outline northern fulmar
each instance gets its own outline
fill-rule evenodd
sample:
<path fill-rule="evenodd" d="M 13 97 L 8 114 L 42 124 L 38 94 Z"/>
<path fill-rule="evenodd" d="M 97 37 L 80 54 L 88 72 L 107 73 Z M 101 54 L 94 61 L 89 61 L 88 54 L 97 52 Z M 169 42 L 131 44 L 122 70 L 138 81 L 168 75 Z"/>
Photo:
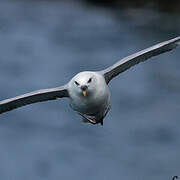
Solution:
<path fill-rule="evenodd" d="M 126 57 L 120 60 L 113 65 L 101 71 L 87 71 L 81 72 L 76 75 L 66 84 L 62 86 L 54 88 L 47 89 L 43 89 L 12 98 L 0 101 L 0 114 L 14 109 L 23 106 L 34 103 L 51 100 L 54 100 L 58 98 L 68 97 L 70 100 L 70 105 L 72 109 L 82 116 L 83 122 L 88 122 L 94 124 L 99 124 L 103 125 L 103 120 L 106 115 L 109 111 L 111 106 L 110 105 L 110 94 L 108 86 L 109 82 L 116 76 L 125 71 L 131 67 L 152 57 L 170 51 L 175 48 L 180 44 L 180 36 L 175 38 L 155 45 L 151 47 Z"/>

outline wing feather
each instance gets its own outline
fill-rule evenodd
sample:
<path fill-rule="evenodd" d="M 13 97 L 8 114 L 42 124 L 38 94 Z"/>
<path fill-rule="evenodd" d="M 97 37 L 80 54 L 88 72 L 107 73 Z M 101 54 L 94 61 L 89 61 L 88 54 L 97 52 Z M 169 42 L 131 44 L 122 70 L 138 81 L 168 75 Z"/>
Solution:
<path fill-rule="evenodd" d="M 152 57 L 172 50 L 177 47 L 180 43 L 180 36 L 173 39 L 157 44 L 151 47 L 131 55 L 120 60 L 116 63 L 108 68 L 102 71 L 99 72 L 104 75 L 107 85 L 109 83 L 111 79 L 123 72 L 130 68 L 131 67 Z"/>
<path fill-rule="evenodd" d="M 4 113 L 5 112 L 10 111 L 14 109 L 18 108 L 22 106 L 39 102 L 51 100 L 54 100 L 58 98 L 69 97 L 68 92 L 65 85 L 60 87 L 47 89 L 43 89 L 39 90 L 29 93 L 23 95 L 8 99 L 1 101 L 0 102 L 0 114 Z"/>

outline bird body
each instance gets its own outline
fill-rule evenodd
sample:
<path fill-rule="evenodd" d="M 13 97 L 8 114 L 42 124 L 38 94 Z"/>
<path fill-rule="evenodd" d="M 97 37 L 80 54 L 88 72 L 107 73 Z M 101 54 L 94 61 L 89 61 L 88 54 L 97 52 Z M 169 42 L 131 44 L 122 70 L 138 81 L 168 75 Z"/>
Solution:
<path fill-rule="evenodd" d="M 86 71 L 78 73 L 75 77 L 74 76 L 68 84 L 68 88 L 67 89 L 69 93 L 70 100 L 70 104 L 73 110 L 77 111 L 77 112 L 85 118 L 84 116 L 89 116 L 89 118 L 94 117 L 92 122 L 96 123 L 100 121 L 103 117 L 110 105 L 110 95 L 109 88 L 106 83 L 104 78 L 103 75 L 97 72 L 87 71 Z M 86 94 L 87 92 L 86 96 L 83 95 L 81 86 L 82 87 L 87 87 Z M 85 119 L 82 121 L 86 122 Z"/>
<path fill-rule="evenodd" d="M 76 75 L 65 85 L 55 88 L 47 89 L 43 89 L 12 98 L 0 101 L 0 114 L 14 109 L 22 106 L 43 101 L 54 100 L 58 98 L 68 97 L 70 100 L 70 105 L 74 111 L 75 111 L 83 117 L 83 122 L 88 122 L 94 124 L 99 124 L 103 125 L 103 120 L 106 115 L 109 111 L 111 106 L 110 105 L 110 94 L 108 86 L 109 82 L 115 77 L 133 66 L 150 58 L 172 50 L 177 47 L 180 43 L 180 36 L 175 38 L 155 45 L 151 47 L 126 57 L 120 60 L 113 65 L 101 71 L 94 72 L 88 71 L 81 72 Z"/>

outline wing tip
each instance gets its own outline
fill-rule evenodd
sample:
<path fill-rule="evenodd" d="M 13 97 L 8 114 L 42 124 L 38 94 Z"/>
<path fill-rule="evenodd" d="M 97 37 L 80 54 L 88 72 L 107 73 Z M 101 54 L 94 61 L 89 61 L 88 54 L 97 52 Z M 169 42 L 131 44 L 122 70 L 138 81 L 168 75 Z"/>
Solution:
<path fill-rule="evenodd" d="M 169 41 L 177 45 L 180 45 L 180 36 L 175 37 L 174 39 L 170 39 Z"/>

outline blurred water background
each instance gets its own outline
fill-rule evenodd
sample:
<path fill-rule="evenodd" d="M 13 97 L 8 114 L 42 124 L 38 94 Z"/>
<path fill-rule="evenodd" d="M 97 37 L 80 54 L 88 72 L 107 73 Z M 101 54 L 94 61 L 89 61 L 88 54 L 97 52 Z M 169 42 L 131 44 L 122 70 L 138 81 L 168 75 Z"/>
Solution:
<path fill-rule="evenodd" d="M 81 123 L 81 118 L 71 110 L 66 99 L 31 105 L 0 115 L 0 180 L 68 180 L 72 179 L 99 180 L 119 179 L 128 180 L 168 180 L 175 175 L 180 175 L 180 70 L 180 48 L 172 52 L 156 57 L 129 70 L 115 78 L 110 84 L 112 109 L 106 118 L 103 126 L 94 126 Z M 40 0 L 36 1 L 26 0 L 0 0 L 0 100 L 39 89 L 59 86 L 67 82 L 79 71 L 90 70 L 101 70 L 111 65 L 123 57 L 157 43 L 180 35 L 180 20 L 179 1 L 171 1 L 168 5 L 166 1 L 150 1 L 139 4 L 134 1 L 124 1 L 104 2 L 69 0 L 64 1 L 52 0 Z M 125 2 L 124 4 L 116 2 Z"/>

